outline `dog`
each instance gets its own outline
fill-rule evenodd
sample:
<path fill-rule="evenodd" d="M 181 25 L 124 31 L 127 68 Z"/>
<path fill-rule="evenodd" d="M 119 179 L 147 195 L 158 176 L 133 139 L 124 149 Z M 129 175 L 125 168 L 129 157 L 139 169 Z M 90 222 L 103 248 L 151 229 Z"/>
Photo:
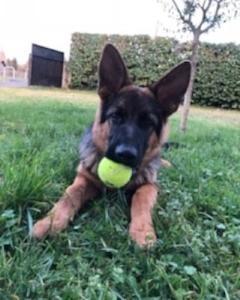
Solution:
<path fill-rule="evenodd" d="M 32 236 L 41 239 L 49 235 L 53 235 L 65 229 L 74 216 L 89 199 L 96 198 L 105 188 L 97 174 L 98 163 L 104 157 L 133 168 L 133 175 L 129 183 L 123 189 L 131 194 L 131 219 L 129 229 L 129 233 L 132 240 L 142 247 L 151 245 L 157 240 L 152 220 L 152 211 L 158 195 L 157 175 L 161 162 L 160 151 L 162 146 L 167 139 L 168 123 L 168 117 L 176 111 L 181 103 L 189 83 L 192 64 L 188 61 L 184 61 L 172 69 L 159 80 L 149 86 L 141 87 L 134 85 L 129 78 L 128 71 L 118 50 L 111 44 L 106 44 L 103 50 L 98 69 L 99 80 L 98 87 L 98 93 L 100 101 L 93 124 L 83 136 L 80 147 L 80 161 L 74 182 L 67 188 L 64 194 L 47 215 L 33 226 Z M 169 163 L 162 161 L 162 165 Z"/>

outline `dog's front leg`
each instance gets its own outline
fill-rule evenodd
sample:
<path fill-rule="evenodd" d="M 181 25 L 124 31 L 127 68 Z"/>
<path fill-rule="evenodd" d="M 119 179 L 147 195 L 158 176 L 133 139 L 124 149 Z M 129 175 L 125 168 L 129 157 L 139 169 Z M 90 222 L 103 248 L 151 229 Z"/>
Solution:
<path fill-rule="evenodd" d="M 80 172 L 76 177 L 72 185 L 67 188 L 62 198 L 56 203 L 52 209 L 45 218 L 38 221 L 34 226 L 32 232 L 32 236 L 39 239 L 44 238 L 47 234 L 53 235 L 61 231 L 67 227 L 68 223 L 72 220 L 74 216 L 86 201 L 96 196 L 100 191 L 96 184 L 86 174 Z"/>
<path fill-rule="evenodd" d="M 156 201 L 158 192 L 156 186 L 152 184 L 145 184 L 137 189 L 133 196 L 132 200 L 131 209 L 131 220 L 129 232 L 132 239 L 140 246 L 150 246 L 156 241 L 156 237 L 152 221 L 152 210 Z"/>

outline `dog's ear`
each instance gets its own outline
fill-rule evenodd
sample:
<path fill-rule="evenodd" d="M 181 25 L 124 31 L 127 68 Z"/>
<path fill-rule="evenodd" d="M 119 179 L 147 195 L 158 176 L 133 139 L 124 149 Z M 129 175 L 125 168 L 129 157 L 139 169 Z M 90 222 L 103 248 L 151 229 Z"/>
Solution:
<path fill-rule="evenodd" d="M 98 92 L 101 98 L 103 98 L 111 94 L 119 91 L 123 87 L 131 83 L 128 74 L 127 69 L 120 54 L 116 48 L 112 44 L 108 44 L 104 47 L 103 51 L 99 66 L 99 81 Z"/>
<path fill-rule="evenodd" d="M 156 98 L 160 101 L 165 117 L 167 117 L 176 111 L 178 107 L 183 100 L 184 95 L 188 87 L 190 79 L 191 69 L 191 65 L 190 61 L 184 61 L 175 67 L 171 70 L 164 76 L 158 81 L 149 87 L 151 91 L 155 94 Z"/>

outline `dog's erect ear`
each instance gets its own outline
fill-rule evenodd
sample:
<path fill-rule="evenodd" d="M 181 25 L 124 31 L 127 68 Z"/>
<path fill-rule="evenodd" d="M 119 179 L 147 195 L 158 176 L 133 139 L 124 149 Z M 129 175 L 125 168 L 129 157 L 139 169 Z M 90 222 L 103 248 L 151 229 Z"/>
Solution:
<path fill-rule="evenodd" d="M 99 69 L 99 81 L 98 92 L 101 98 L 103 98 L 111 94 L 119 91 L 123 87 L 131 83 L 129 79 L 127 69 L 120 54 L 116 48 L 111 44 L 107 44 L 104 48 L 100 62 Z"/>
<path fill-rule="evenodd" d="M 191 69 L 191 65 L 190 61 L 184 61 L 171 70 L 164 76 L 160 80 L 149 87 L 151 91 L 155 94 L 156 98 L 160 101 L 165 117 L 167 117 L 173 113 L 177 110 L 179 105 L 182 101 L 190 80 Z"/>

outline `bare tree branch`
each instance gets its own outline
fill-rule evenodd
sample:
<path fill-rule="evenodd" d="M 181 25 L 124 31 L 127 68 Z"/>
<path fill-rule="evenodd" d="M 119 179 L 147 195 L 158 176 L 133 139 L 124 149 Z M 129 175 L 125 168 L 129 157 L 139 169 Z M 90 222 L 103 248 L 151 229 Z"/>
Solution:
<path fill-rule="evenodd" d="M 217 3 L 215 11 L 212 19 L 209 25 L 207 26 L 203 29 L 201 29 L 201 34 L 204 33 L 205 33 L 216 25 L 217 20 L 219 17 L 219 11 L 224 0 L 218 0 Z M 202 23 L 201 27 L 203 25 Z M 208 0 L 210 1 L 212 0 Z"/>
<path fill-rule="evenodd" d="M 207 0 L 204 0 L 202 7 L 203 6 L 204 8 Z"/>
<path fill-rule="evenodd" d="M 205 9 L 206 13 L 208 11 L 212 3 L 212 0 L 209 0 L 207 5 Z"/>
<path fill-rule="evenodd" d="M 192 22 L 191 19 L 191 18 L 190 14 L 187 20 L 184 16 L 184 15 L 178 5 L 175 0 L 172 0 L 172 2 L 174 5 L 179 15 L 179 16 L 183 23 L 188 25 L 193 32 L 194 30 L 195 32 L 196 28 Z"/>
<path fill-rule="evenodd" d="M 207 0 L 205 0 L 203 4 L 204 5 L 199 4 L 200 9 L 201 9 L 203 14 L 202 15 L 202 19 L 198 27 L 198 31 L 199 29 L 200 31 L 202 26 L 206 20 L 206 15 L 211 5 L 213 0 L 209 0 L 208 1 L 207 6 L 206 3 L 207 1 Z M 204 6 L 206 5 L 206 7 Z"/>

